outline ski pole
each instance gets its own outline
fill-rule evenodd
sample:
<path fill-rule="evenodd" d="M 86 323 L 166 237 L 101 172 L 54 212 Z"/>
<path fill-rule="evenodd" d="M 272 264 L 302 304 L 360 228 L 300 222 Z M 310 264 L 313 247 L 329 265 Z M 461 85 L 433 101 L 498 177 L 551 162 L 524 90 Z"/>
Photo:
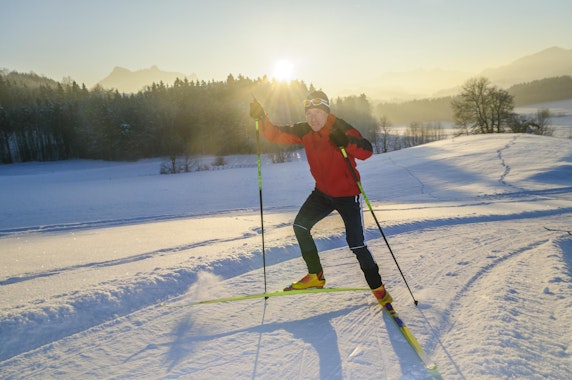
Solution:
<path fill-rule="evenodd" d="M 376 216 L 367 196 L 366 195 L 362 185 L 353 167 L 352 166 L 346 151 L 344 147 L 340 147 L 341 152 L 358 187 L 372 215 L 383 238 L 394 261 L 407 288 L 413 299 L 415 305 L 418 305 L 418 300 L 414 296 L 404 275 L 391 248 L 383 230 Z"/>
<path fill-rule="evenodd" d="M 263 272 L 264 274 L 264 293 L 268 292 L 267 291 L 266 266 L 265 247 L 264 232 L 263 209 L 262 186 L 261 158 L 260 146 L 260 142 L 259 121 L 257 120 L 255 121 L 256 127 L 257 157 L 258 177 L 259 196 L 261 226 L 262 246 Z"/>

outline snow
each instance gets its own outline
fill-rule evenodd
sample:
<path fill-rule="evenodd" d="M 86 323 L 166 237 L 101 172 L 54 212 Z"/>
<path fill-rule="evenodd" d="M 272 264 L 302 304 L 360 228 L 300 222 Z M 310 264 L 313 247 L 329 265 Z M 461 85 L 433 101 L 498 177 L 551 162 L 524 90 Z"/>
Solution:
<path fill-rule="evenodd" d="M 534 119 L 536 113 L 540 110 L 549 110 L 551 115 L 548 122 L 548 126 L 553 129 L 553 136 L 558 137 L 572 139 L 572 99 L 541 103 L 526 106 L 516 107 L 514 111 L 519 114 L 526 115 Z"/>
<path fill-rule="evenodd" d="M 0 377 L 7 379 L 41 378 L 258 379 L 427 379 L 440 376 L 428 372 L 369 292 L 356 292 L 303 295 L 185 307 L 191 301 L 264 291 L 256 156 L 230 157 L 225 169 L 174 175 L 159 175 L 160 160 L 125 163 L 86 161 L 0 165 Z M 525 135 L 501 134 L 450 139 L 382 155 L 359 162 L 363 186 L 418 303 L 416 307 L 365 204 L 365 215 L 367 241 L 381 268 L 381 274 L 393 296 L 396 310 L 447 379 L 572 379 L 572 238 L 568 233 L 544 229 L 572 230 L 572 140 Z M 291 227 L 295 213 L 314 185 L 302 156 L 286 164 L 271 164 L 267 159 L 262 164 L 267 288 L 275 291 L 306 273 Z M 340 217 L 334 214 L 318 224 L 314 229 L 329 286 L 366 286 L 356 260 L 346 246 Z"/>

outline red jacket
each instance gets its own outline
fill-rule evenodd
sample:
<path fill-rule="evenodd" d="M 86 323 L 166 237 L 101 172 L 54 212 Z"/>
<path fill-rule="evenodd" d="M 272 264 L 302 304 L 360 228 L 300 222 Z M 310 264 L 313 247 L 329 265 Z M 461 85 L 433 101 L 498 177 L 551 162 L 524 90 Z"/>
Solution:
<path fill-rule="evenodd" d="M 355 158 L 364 160 L 372 156 L 372 146 L 370 142 L 362 137 L 359 131 L 343 120 L 338 118 L 332 114 L 330 114 L 324 127 L 317 133 L 312 130 L 308 123 L 303 122 L 288 126 L 274 126 L 266 116 L 262 123 L 262 132 L 266 139 L 272 142 L 290 144 L 300 144 L 304 146 L 311 173 L 316 182 L 316 189 L 332 197 L 342 197 L 359 195 L 360 191 L 343 155 L 340 150 L 330 141 L 329 136 L 333 128 L 343 131 L 349 138 L 349 142 L 345 149 L 354 171 L 359 179 L 360 175 L 356 168 Z"/>

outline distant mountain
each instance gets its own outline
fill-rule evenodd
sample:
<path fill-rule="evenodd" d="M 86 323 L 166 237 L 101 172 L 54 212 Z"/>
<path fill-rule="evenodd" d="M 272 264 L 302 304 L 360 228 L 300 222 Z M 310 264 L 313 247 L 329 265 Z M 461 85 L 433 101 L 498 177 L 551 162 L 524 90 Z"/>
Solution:
<path fill-rule="evenodd" d="M 440 69 L 385 73 L 365 84 L 348 86 L 341 91 L 341 96 L 359 93 L 364 93 L 374 100 L 389 101 L 399 101 L 434 97 L 452 96 L 458 94 L 463 83 L 471 77 L 486 77 L 495 85 L 506 88 L 516 84 L 529 82 L 542 79 L 563 76 L 572 76 L 572 49 L 565 49 L 557 47 L 552 47 L 531 55 L 525 56 L 506 65 L 495 68 L 488 68 L 478 73 L 472 73 Z"/>
<path fill-rule="evenodd" d="M 15 71 L 11 71 L 7 69 L 0 69 L 0 76 L 13 83 L 24 87 L 31 88 L 37 88 L 43 86 L 55 88 L 58 86 L 58 82 L 52 79 L 36 74 L 32 72 L 28 73 L 20 73 Z"/>
<path fill-rule="evenodd" d="M 508 65 L 495 68 L 490 68 L 485 70 L 478 74 L 478 76 L 486 77 L 493 83 L 502 87 L 506 87 L 525 82 L 529 82 L 546 78 L 562 76 L 572 76 L 572 49 L 565 49 L 557 47 L 552 47 L 534 54 L 526 56 L 514 61 Z"/>
<path fill-rule="evenodd" d="M 474 75 L 467 72 L 439 69 L 435 69 L 420 69 L 404 72 L 386 72 L 368 83 L 349 87 L 341 92 L 341 96 L 353 95 L 357 93 L 364 93 L 373 99 L 398 101 L 433 96 L 438 90 L 453 88 L 461 84 Z M 451 93 L 439 93 L 439 96 L 445 96 Z"/>
<path fill-rule="evenodd" d="M 120 67 L 115 67 L 109 75 L 98 83 L 101 87 L 108 89 L 116 89 L 120 92 L 125 93 L 135 93 L 154 83 L 162 82 L 167 85 L 172 85 L 177 78 L 182 80 L 187 79 L 190 81 L 196 81 L 197 77 L 194 73 L 188 76 L 182 73 L 161 71 L 157 66 L 150 67 L 152 68 L 133 71 Z"/>

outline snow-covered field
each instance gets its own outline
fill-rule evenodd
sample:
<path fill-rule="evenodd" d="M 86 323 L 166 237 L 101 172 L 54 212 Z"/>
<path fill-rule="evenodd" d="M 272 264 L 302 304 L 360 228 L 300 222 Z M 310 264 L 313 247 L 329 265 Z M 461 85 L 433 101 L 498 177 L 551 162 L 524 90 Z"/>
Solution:
<path fill-rule="evenodd" d="M 515 108 L 515 112 L 519 114 L 529 115 L 533 117 L 539 110 L 548 109 L 551 115 L 548 125 L 554 130 L 553 136 L 558 137 L 572 139 L 572 99 L 555 101 L 520 107 Z"/>
<path fill-rule="evenodd" d="M 84 161 L 18 164 L 0 167 L 0 379 L 130 379 L 426 379 L 431 377 L 369 292 L 304 295 L 177 308 L 200 299 L 257 292 L 264 290 L 256 157 L 237 157 L 246 162 L 227 169 L 176 175 L 159 175 L 159 160 L 119 163 Z M 364 187 L 419 305 L 415 306 L 367 208 L 365 212 L 368 241 L 393 296 L 395 308 L 436 363 L 443 379 L 571 379 L 572 371 L 572 235 L 544 229 L 572 230 L 572 140 L 524 135 L 505 134 L 456 138 L 373 157 L 359 164 Z M 303 159 L 284 164 L 262 165 L 267 285 L 269 290 L 279 289 L 306 273 L 290 226 L 297 210 L 314 185 Z M 358 266 L 345 243 L 341 219 L 335 214 L 314 227 L 329 286 L 366 286 Z"/>

